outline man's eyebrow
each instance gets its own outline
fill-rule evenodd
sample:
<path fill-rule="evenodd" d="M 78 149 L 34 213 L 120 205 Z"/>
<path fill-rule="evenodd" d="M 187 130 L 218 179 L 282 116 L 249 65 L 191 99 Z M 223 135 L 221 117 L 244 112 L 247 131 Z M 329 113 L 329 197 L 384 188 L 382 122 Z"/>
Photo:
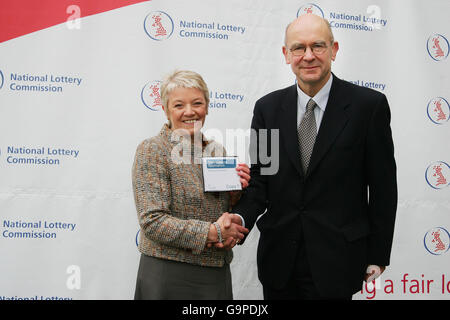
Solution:
<path fill-rule="evenodd" d="M 294 48 L 301 47 L 299 46 L 304 47 L 305 45 L 305 44 L 296 42 L 297 43 L 293 43 L 290 48 L 292 49 Z M 314 45 L 320 44 L 321 45 L 326 44 L 326 41 L 321 40 L 317 40 L 312 43 Z"/>
<path fill-rule="evenodd" d="M 294 48 L 301 46 L 305 46 L 303 44 L 299 43 L 293 43 L 290 48 L 292 48 L 290 49 Z"/>

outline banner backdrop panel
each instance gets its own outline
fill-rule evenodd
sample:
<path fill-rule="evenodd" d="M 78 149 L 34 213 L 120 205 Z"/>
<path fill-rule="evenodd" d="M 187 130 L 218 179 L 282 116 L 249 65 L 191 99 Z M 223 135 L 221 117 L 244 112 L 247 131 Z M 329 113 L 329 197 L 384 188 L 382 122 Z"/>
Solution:
<path fill-rule="evenodd" d="M 176 69 L 191 69 L 201 74 L 209 87 L 210 104 L 203 133 L 224 145 L 229 153 L 248 163 L 249 130 L 255 101 L 269 92 L 294 84 L 295 78 L 282 53 L 286 26 L 300 14 L 316 14 L 328 19 L 339 49 L 332 71 L 340 78 L 384 93 L 389 100 L 398 174 L 399 203 L 390 265 L 376 283 L 366 285 L 352 298 L 363 300 L 392 299 L 449 299 L 450 219 L 450 151 L 447 146 L 450 135 L 449 23 L 450 1 L 444 0 L 430 2 L 401 0 L 321 1 L 262 0 L 230 1 L 183 0 L 121 1 L 55 1 L 38 2 L 10 0 L 0 4 L 0 231 L 0 253 L 5 262 L 0 265 L 0 299 L 132 299 L 139 260 L 138 243 L 139 229 L 131 184 L 131 169 L 137 145 L 143 140 L 157 134 L 167 120 L 161 105 L 160 86 L 165 75 Z M 235 257 L 231 265 L 234 299 L 263 299 L 262 288 L 257 276 L 256 257 L 259 231 L 255 226 L 244 245 L 233 248 Z"/>
<path fill-rule="evenodd" d="M 98 299 L 101 291 L 103 299 L 128 299 L 133 290 L 138 261 L 135 237 L 137 224 L 130 218 L 129 209 L 133 199 L 123 196 L 105 195 L 88 196 L 84 194 L 38 194 L 34 192 L 29 194 L 24 193 L 8 196 L 2 195 L 2 217 L 0 229 L 4 261 L 8 262 L 1 267 L 3 275 L 0 279 L 0 286 L 6 291 L 1 295 L 7 297 L 50 297 L 55 296 L 66 299 Z"/>

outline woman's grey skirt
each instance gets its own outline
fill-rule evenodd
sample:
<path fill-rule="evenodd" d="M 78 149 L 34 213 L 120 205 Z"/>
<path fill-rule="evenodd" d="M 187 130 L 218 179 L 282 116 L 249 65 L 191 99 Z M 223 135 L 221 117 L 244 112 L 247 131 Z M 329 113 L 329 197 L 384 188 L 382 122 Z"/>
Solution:
<path fill-rule="evenodd" d="M 231 274 L 229 264 L 226 264 L 222 267 L 205 267 L 186 263 L 156 258 L 142 254 L 141 256 L 137 278 L 135 294 L 134 300 L 233 300 L 232 289 Z"/>

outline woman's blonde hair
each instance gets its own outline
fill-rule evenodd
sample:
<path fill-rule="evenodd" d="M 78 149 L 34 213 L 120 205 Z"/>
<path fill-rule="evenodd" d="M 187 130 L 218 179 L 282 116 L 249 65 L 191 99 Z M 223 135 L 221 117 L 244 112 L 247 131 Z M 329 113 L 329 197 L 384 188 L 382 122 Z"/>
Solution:
<path fill-rule="evenodd" d="M 206 110 L 208 110 L 209 100 L 209 91 L 207 86 L 205 82 L 201 76 L 197 73 L 192 71 L 186 70 L 176 70 L 165 77 L 161 85 L 161 98 L 162 104 L 167 116 L 168 108 L 168 97 L 173 90 L 180 87 L 187 88 L 195 88 L 200 90 L 203 92 L 206 102 Z"/>

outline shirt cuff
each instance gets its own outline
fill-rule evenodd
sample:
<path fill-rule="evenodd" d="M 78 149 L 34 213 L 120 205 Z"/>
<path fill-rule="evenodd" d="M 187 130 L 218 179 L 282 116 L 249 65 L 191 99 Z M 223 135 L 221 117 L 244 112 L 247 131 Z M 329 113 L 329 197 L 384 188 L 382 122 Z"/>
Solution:
<path fill-rule="evenodd" d="M 242 222 L 242 225 L 245 229 L 245 222 L 244 218 L 240 215 L 235 213 L 235 215 L 239 216 L 240 217 Z"/>

